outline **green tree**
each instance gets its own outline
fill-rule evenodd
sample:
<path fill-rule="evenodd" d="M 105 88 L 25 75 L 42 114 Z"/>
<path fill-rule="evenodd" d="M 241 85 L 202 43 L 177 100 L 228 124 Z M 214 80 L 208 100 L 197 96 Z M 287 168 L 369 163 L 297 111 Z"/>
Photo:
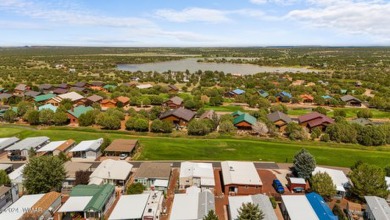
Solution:
<path fill-rule="evenodd" d="M 134 130 L 135 128 L 135 122 L 137 121 L 138 117 L 130 117 L 126 122 L 125 124 L 126 130 Z"/>
<path fill-rule="evenodd" d="M 57 111 L 54 113 L 53 120 L 54 124 L 57 125 L 62 125 L 66 124 L 68 120 L 68 116 L 65 112 Z"/>
<path fill-rule="evenodd" d="M 108 138 L 104 137 L 103 140 L 103 142 L 100 148 L 101 152 L 104 153 L 105 149 L 111 144 L 111 140 Z"/>
<path fill-rule="evenodd" d="M 309 179 L 316 166 L 316 161 L 313 155 L 312 155 L 305 149 L 301 149 L 300 151 L 296 153 L 293 160 L 294 170 L 300 178 Z"/>
<path fill-rule="evenodd" d="M 284 105 L 282 104 L 279 104 L 271 106 L 270 110 L 271 112 L 275 112 L 277 111 L 282 112 L 286 114 L 288 113 L 288 108 Z"/>
<path fill-rule="evenodd" d="M 348 220 L 348 219 L 345 215 L 343 211 L 338 204 L 335 204 L 335 205 L 332 210 L 333 214 L 337 216 L 338 218 L 338 220 Z"/>
<path fill-rule="evenodd" d="M 33 194 L 46 193 L 53 190 L 59 191 L 61 189 L 62 183 L 66 176 L 65 167 L 64 169 L 63 163 L 58 157 L 52 156 L 42 156 L 40 157 L 36 157 L 30 158 L 29 163 L 27 163 L 23 171 L 24 180 L 23 184 L 29 194 Z"/>
<path fill-rule="evenodd" d="M 238 219 L 241 220 L 260 220 L 264 219 L 265 216 L 262 210 L 260 210 L 259 205 L 251 203 L 243 203 L 241 207 L 238 210 Z"/>
<path fill-rule="evenodd" d="M 127 193 L 128 195 L 135 194 L 142 194 L 145 189 L 146 189 L 144 185 L 141 183 L 134 183 L 130 185 L 127 189 Z"/>
<path fill-rule="evenodd" d="M 11 123 L 15 122 L 17 116 L 16 111 L 15 113 L 12 109 L 8 109 L 10 110 L 5 111 L 4 116 L 3 116 L 5 121 Z"/>
<path fill-rule="evenodd" d="M 94 124 L 97 116 L 100 112 L 99 110 L 91 110 L 93 111 L 89 111 L 80 115 L 79 120 L 79 125 L 82 126 L 90 126 Z"/>
<path fill-rule="evenodd" d="M 319 172 L 317 173 L 311 177 L 310 183 L 312 190 L 316 192 L 323 197 L 328 200 L 333 196 L 336 194 L 336 186 L 333 182 L 332 178 L 330 177 L 328 173 L 324 172 Z"/>
<path fill-rule="evenodd" d="M 341 117 L 345 118 L 347 115 L 345 110 L 343 109 L 335 109 L 334 112 L 334 117 Z"/>
<path fill-rule="evenodd" d="M 89 178 L 92 173 L 92 171 L 82 170 L 78 170 L 77 172 L 76 170 L 75 177 L 75 185 L 87 185 L 89 182 Z"/>
<path fill-rule="evenodd" d="M 24 101 L 20 102 L 17 106 L 17 116 L 21 117 L 21 116 L 25 115 L 28 110 L 32 108 L 31 104 L 29 102 Z"/>
<path fill-rule="evenodd" d="M 100 114 L 96 116 L 96 123 L 102 127 L 103 129 L 114 130 L 120 129 L 121 125 L 121 121 L 118 117 L 114 115 L 110 115 L 107 113 L 100 113 Z"/>
<path fill-rule="evenodd" d="M 188 134 L 191 135 L 195 135 L 200 136 L 205 135 L 211 132 L 211 129 L 207 121 L 205 120 L 192 120 L 188 125 L 187 130 L 188 128 Z"/>
<path fill-rule="evenodd" d="M 162 127 L 160 128 L 162 128 L 162 132 L 165 133 L 172 133 L 173 127 L 171 122 L 167 121 L 163 121 Z"/>
<path fill-rule="evenodd" d="M 67 110 L 70 110 L 71 109 L 73 105 L 73 101 L 70 99 L 63 99 L 62 101 L 61 99 L 60 106 L 65 106 L 63 107 Z"/>
<path fill-rule="evenodd" d="M 44 109 L 39 112 L 39 121 L 41 124 L 50 125 L 53 123 L 54 113 L 51 109 Z"/>
<path fill-rule="evenodd" d="M 219 128 L 219 130 L 217 130 L 221 133 L 228 134 L 230 134 L 236 131 L 236 128 L 231 121 L 230 121 L 224 120 L 226 121 L 221 122 Z"/>
<path fill-rule="evenodd" d="M 370 109 L 362 109 L 357 112 L 357 117 L 360 118 L 372 118 L 373 116 L 373 114 Z"/>
<path fill-rule="evenodd" d="M 358 143 L 367 146 L 378 146 L 386 144 L 386 136 L 380 128 L 376 126 L 363 126 L 365 127 L 361 127 L 358 131 L 357 139 Z"/>
<path fill-rule="evenodd" d="M 218 217 L 213 209 L 211 209 L 208 213 L 203 219 L 204 220 L 218 220 Z"/>
<path fill-rule="evenodd" d="M 326 133 L 329 134 L 330 140 L 337 142 L 348 143 L 356 143 L 357 141 L 357 132 L 354 126 L 348 123 L 336 123 L 329 125 L 326 129 Z"/>
<path fill-rule="evenodd" d="M 134 128 L 136 131 L 143 132 L 147 132 L 149 129 L 149 121 L 146 119 L 142 118 L 138 118 L 135 122 L 134 124 Z"/>
<path fill-rule="evenodd" d="M 7 174 L 5 170 L 0 170 L 0 186 L 2 185 L 6 185 L 8 186 L 11 182 L 8 175 Z"/>
<path fill-rule="evenodd" d="M 381 197 L 386 198 L 389 193 L 386 183 L 385 178 L 385 173 L 383 169 L 377 166 L 365 163 L 361 163 L 356 166 L 351 172 L 349 176 L 353 185 L 351 189 L 351 193 L 357 197 L 362 201 L 364 200 L 364 196 L 369 195 Z"/>
<path fill-rule="evenodd" d="M 384 168 L 385 174 L 387 177 L 390 177 L 390 164 L 388 165 Z"/>
<path fill-rule="evenodd" d="M 321 107 L 317 107 L 315 108 L 311 111 L 316 112 L 317 112 L 324 115 L 327 115 L 327 110 L 325 108 Z"/>
<path fill-rule="evenodd" d="M 285 131 L 290 140 L 303 140 L 307 139 L 308 134 L 307 133 L 302 126 L 298 125 L 297 123 L 291 122 L 287 125 L 287 126 Z"/>
<path fill-rule="evenodd" d="M 154 132 L 162 132 L 162 130 L 163 122 L 161 120 L 157 119 L 156 119 L 152 121 L 151 126 L 151 131 Z"/>
<path fill-rule="evenodd" d="M 39 111 L 35 110 L 28 110 L 26 114 L 25 115 L 25 120 L 31 125 L 38 125 L 39 123 Z"/>

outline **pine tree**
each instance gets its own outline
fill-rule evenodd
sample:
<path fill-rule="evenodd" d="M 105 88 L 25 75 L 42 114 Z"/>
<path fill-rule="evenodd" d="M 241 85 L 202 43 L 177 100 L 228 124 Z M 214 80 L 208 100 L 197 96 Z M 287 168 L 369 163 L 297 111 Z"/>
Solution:
<path fill-rule="evenodd" d="M 252 203 L 243 203 L 241 207 L 240 207 L 238 211 L 239 217 L 238 215 L 238 220 L 263 220 L 264 218 L 264 213 L 260 210 L 259 206 Z"/>
<path fill-rule="evenodd" d="M 214 210 L 210 210 L 207 215 L 202 219 L 205 220 L 218 220 L 218 216 L 215 214 Z"/>
<path fill-rule="evenodd" d="M 294 169 L 298 176 L 305 179 L 309 179 L 316 166 L 316 162 L 314 157 L 308 151 L 304 149 L 301 149 L 294 157 L 293 163 L 294 165 Z"/>

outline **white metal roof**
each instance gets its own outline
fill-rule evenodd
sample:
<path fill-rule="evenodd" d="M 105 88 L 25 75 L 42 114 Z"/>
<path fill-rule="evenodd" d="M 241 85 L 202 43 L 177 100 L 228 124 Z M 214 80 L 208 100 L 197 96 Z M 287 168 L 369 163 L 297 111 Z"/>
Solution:
<path fill-rule="evenodd" d="M 32 210 L 30 208 L 42 198 L 45 194 L 35 194 L 33 195 L 24 195 L 9 207 L 7 209 L 0 213 L 0 219 L 15 220 L 20 219 L 23 215 L 25 213 L 30 210 Z"/>
<path fill-rule="evenodd" d="M 349 183 L 349 181 L 346 175 L 345 175 L 343 171 L 334 169 L 320 167 L 316 167 L 314 171 L 313 170 L 312 175 L 314 175 L 319 172 L 325 173 L 323 172 L 325 172 L 332 178 L 333 182 L 336 186 L 336 190 L 339 191 L 344 192 L 346 191 L 344 187 L 345 187 L 345 185 Z"/>
<path fill-rule="evenodd" d="M 109 179 L 122 180 L 126 180 L 130 173 L 133 166 L 133 165 L 125 161 L 121 160 L 116 160 L 109 159 L 102 161 L 100 164 L 94 171 L 90 176 L 90 179 Z"/>
<path fill-rule="evenodd" d="M 388 187 L 389 188 L 387 188 L 389 192 L 390 190 L 390 177 L 385 177 L 385 180 Z"/>
<path fill-rule="evenodd" d="M 57 96 L 60 97 L 62 99 L 69 99 L 73 101 L 76 101 L 84 98 L 84 97 L 76 92 L 71 92 L 67 93 L 59 95 Z"/>
<path fill-rule="evenodd" d="M 265 195 L 257 194 L 259 195 L 238 196 L 229 196 L 228 201 L 229 199 L 229 208 L 231 220 L 237 220 L 239 215 L 238 212 L 239 208 L 241 207 L 243 203 L 252 203 L 256 205 L 259 205 L 260 210 L 262 210 L 265 215 L 265 219 L 270 220 L 277 220 L 277 217 L 275 213 L 271 203 L 269 197 Z"/>
<path fill-rule="evenodd" d="M 101 145 L 103 142 L 103 138 L 98 138 L 100 139 L 84 141 L 80 142 L 80 143 L 70 150 L 70 152 L 85 151 L 93 150 L 94 151 L 98 150 Z"/>
<path fill-rule="evenodd" d="M 22 183 L 23 179 L 23 170 L 26 165 L 25 164 L 16 169 L 8 175 L 12 183 Z"/>
<path fill-rule="evenodd" d="M 222 162 L 221 162 L 223 178 L 225 186 L 226 185 L 232 184 L 247 185 L 262 185 L 262 182 L 258 173 L 253 163 L 251 162 L 226 161 Z"/>
<path fill-rule="evenodd" d="M 28 150 L 32 148 L 35 148 L 50 140 L 48 137 L 44 136 L 39 136 L 41 137 L 34 137 L 26 138 L 19 142 L 18 142 L 11 146 L 6 149 L 7 151 L 14 150 Z"/>
<path fill-rule="evenodd" d="M 61 207 L 58 212 L 83 212 L 84 210 L 84 209 L 92 198 L 92 196 L 72 196 L 68 198 L 68 199 Z"/>
<path fill-rule="evenodd" d="M 52 142 L 51 142 L 41 148 L 36 151 L 38 152 L 48 152 L 53 151 L 67 141 L 54 141 Z"/>
<path fill-rule="evenodd" d="M 0 170 L 6 170 L 14 165 L 10 164 L 0 164 Z"/>
<path fill-rule="evenodd" d="M 167 180 L 162 180 L 159 179 L 155 180 L 153 185 L 157 187 L 168 187 L 169 181 Z"/>
<path fill-rule="evenodd" d="M 213 168 L 211 163 L 199 163 L 187 162 L 183 162 L 181 163 L 180 174 L 180 178 L 192 177 L 196 177 L 201 179 L 201 183 L 202 185 L 211 186 L 215 186 L 214 173 Z"/>
<path fill-rule="evenodd" d="M 6 138 L 0 138 L 0 150 L 5 148 L 15 143 L 20 140 L 19 138 L 15 137 L 10 137 Z"/>
<path fill-rule="evenodd" d="M 139 194 L 137 195 L 122 195 L 116 205 L 112 212 L 112 213 L 109 218 L 109 220 L 131 219 L 142 219 L 143 214 L 148 201 L 149 195 L 151 194 Z"/>
<path fill-rule="evenodd" d="M 290 182 L 293 184 L 306 184 L 306 183 L 305 179 L 301 178 L 290 177 Z"/>
<path fill-rule="evenodd" d="M 305 195 L 282 195 L 282 200 L 288 214 L 291 220 L 319 220 L 319 219 L 311 205 L 307 199 Z"/>
<path fill-rule="evenodd" d="M 374 196 L 365 196 L 365 199 L 369 208 L 371 211 L 375 219 L 380 220 L 390 220 L 390 207 L 386 200 L 382 198 Z"/>
<path fill-rule="evenodd" d="M 154 87 L 150 84 L 142 84 L 135 86 L 140 89 L 146 89 Z"/>
<path fill-rule="evenodd" d="M 170 220 L 194 220 L 198 219 L 198 201 L 199 197 L 198 194 L 188 193 L 190 194 L 175 194 L 171 213 Z"/>

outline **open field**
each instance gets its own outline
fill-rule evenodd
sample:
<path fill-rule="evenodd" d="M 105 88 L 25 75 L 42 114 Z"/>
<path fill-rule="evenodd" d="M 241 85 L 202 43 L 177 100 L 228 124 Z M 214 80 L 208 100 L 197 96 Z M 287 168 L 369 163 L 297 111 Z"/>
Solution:
<path fill-rule="evenodd" d="M 85 129 L 53 128 L 38 130 L 27 129 L 22 127 L 13 127 L 11 128 L 2 126 L 0 129 L 0 137 L 15 135 L 21 138 L 44 135 L 49 137 L 53 140 L 61 140 L 72 138 L 78 141 L 103 137 L 113 139 L 126 138 L 124 139 L 136 138 L 141 141 L 142 152 L 137 159 L 140 160 L 240 160 L 261 161 L 292 162 L 292 158 L 295 153 L 302 148 L 308 149 L 316 158 L 318 164 L 347 167 L 351 166 L 357 160 L 361 160 L 370 163 L 378 165 L 383 167 L 389 163 L 390 151 L 390 147 L 365 147 L 358 145 L 330 143 L 326 144 L 315 142 L 299 142 L 259 140 L 260 139 L 222 137 L 211 139 L 193 137 L 189 138 L 153 136 L 141 136 L 131 135 L 126 132 L 114 132 Z"/>
<path fill-rule="evenodd" d="M 213 110 L 217 112 L 233 112 L 238 110 L 243 111 L 244 111 L 242 107 L 240 106 L 229 105 L 221 106 L 209 106 L 207 105 L 203 107 L 205 108 L 203 109 L 208 110 Z"/>

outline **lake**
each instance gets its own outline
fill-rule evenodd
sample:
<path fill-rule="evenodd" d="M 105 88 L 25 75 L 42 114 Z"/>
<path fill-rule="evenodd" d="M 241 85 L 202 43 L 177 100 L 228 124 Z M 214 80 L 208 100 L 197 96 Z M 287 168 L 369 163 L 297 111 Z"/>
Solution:
<path fill-rule="evenodd" d="M 119 70 L 135 72 L 138 71 L 146 72 L 153 71 L 159 72 L 176 71 L 185 71 L 188 69 L 191 73 L 195 72 L 199 70 L 206 71 L 208 70 L 213 71 L 223 71 L 224 73 L 241 74 L 246 75 L 253 74 L 261 72 L 275 72 L 279 73 L 290 72 L 295 73 L 299 72 L 304 73 L 313 72 L 317 72 L 319 71 L 306 68 L 286 67 L 277 67 L 261 66 L 250 64 L 244 64 L 222 63 L 213 63 L 197 62 L 198 58 L 188 58 L 180 60 L 162 62 L 139 64 L 121 64 L 117 65 L 117 69 Z"/>

